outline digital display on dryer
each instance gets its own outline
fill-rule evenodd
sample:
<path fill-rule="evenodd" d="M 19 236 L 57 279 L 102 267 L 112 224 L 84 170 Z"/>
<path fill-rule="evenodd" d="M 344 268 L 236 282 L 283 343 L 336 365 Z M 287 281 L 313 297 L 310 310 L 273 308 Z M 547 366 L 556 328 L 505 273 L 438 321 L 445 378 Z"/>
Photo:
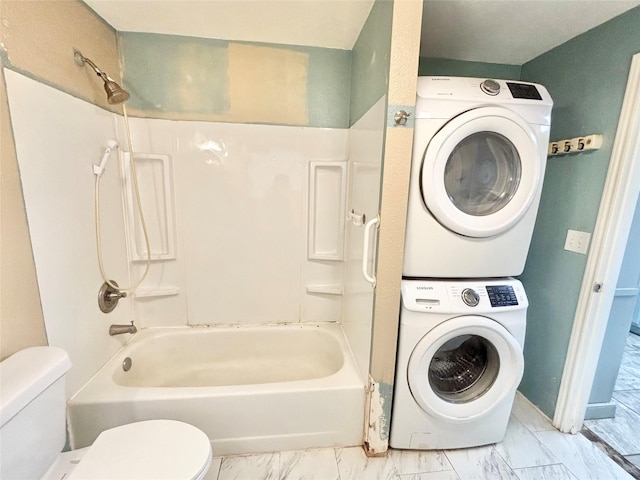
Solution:
<path fill-rule="evenodd" d="M 487 293 L 492 307 L 517 306 L 518 304 L 517 298 L 512 286 L 510 285 L 495 285 L 493 286 L 486 286 Z"/>
<path fill-rule="evenodd" d="M 533 85 L 524 84 L 511 82 L 507 82 L 507 85 L 513 97 L 514 98 L 518 98 L 536 100 L 542 100 L 542 98 L 536 87 Z"/>

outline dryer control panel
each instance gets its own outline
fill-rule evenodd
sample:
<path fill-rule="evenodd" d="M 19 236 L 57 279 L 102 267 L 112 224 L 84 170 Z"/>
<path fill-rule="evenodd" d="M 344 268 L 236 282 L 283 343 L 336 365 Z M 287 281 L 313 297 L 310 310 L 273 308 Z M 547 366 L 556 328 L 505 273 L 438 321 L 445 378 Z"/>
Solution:
<path fill-rule="evenodd" d="M 528 123 L 536 125 L 550 125 L 553 100 L 543 85 L 527 82 L 484 78 L 464 77 L 430 76 L 419 76 L 417 84 L 417 96 L 414 120 L 427 119 L 443 119 L 448 120 L 472 108 L 477 108 L 491 105 L 513 110 L 525 119 Z"/>
<path fill-rule="evenodd" d="M 519 310 L 528 308 L 528 301 L 522 285 L 518 280 L 511 278 L 492 280 L 461 280 L 457 281 L 443 280 L 402 280 L 402 302 L 406 309 L 419 312 L 480 314 L 501 311 Z"/>
<path fill-rule="evenodd" d="M 513 82 L 506 82 L 507 86 L 509 89 L 514 99 L 521 98 L 519 99 L 542 100 L 542 97 L 534 84 L 519 83 Z"/>

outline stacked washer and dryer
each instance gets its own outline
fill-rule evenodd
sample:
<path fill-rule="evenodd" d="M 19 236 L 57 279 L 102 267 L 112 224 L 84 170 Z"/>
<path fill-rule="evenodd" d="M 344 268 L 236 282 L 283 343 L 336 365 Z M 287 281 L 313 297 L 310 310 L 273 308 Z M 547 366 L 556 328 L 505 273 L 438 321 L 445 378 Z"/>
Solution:
<path fill-rule="evenodd" d="M 404 257 L 398 353 L 391 425 L 390 446 L 402 449 L 444 449 L 469 447 L 499 442 L 504 437 L 516 390 L 522 377 L 524 365 L 523 352 L 528 302 L 522 283 L 511 277 L 522 273 L 528 252 L 538 208 L 545 169 L 552 103 L 544 86 L 525 82 L 451 77 L 420 77 L 418 81 L 414 140 Z"/>

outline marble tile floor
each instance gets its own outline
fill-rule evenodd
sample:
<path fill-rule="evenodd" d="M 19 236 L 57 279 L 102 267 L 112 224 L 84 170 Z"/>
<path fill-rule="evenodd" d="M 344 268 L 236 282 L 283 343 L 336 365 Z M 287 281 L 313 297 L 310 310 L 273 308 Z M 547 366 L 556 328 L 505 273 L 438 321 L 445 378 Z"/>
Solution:
<path fill-rule="evenodd" d="M 503 442 L 493 445 L 466 449 L 439 451 L 412 451 L 391 449 L 386 457 L 367 458 L 360 447 L 280 452 L 250 455 L 219 457 L 215 458 L 205 480 L 415 480 L 497 480 L 501 479 L 520 480 L 608 480 L 633 478 L 596 446 L 580 434 L 576 435 L 563 434 L 554 429 L 549 420 L 522 396 L 518 394 L 515 402 L 506 436 Z"/>
<path fill-rule="evenodd" d="M 608 419 L 590 420 L 586 421 L 585 425 L 605 442 L 632 463 L 640 469 L 640 340 L 640 336 L 630 333 L 627 339 L 622 361 L 614 389 L 613 400 L 617 405 L 615 418 Z"/>

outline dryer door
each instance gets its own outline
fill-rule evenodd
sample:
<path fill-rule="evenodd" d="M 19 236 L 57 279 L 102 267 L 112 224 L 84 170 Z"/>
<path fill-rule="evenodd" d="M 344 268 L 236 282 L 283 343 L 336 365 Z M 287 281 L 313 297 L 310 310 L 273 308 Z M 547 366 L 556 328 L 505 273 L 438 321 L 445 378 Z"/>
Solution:
<path fill-rule="evenodd" d="M 443 322 L 424 336 L 417 344 L 410 357 L 408 367 L 408 380 L 410 389 L 415 400 L 427 413 L 450 422 L 464 422 L 477 419 L 488 413 L 507 395 L 514 392 L 522 377 L 524 366 L 522 348 L 517 341 L 502 325 L 486 317 L 474 316 L 461 316 Z"/>
<path fill-rule="evenodd" d="M 540 186 L 541 178 L 541 160 L 536 135 L 522 118 L 513 112 L 499 107 L 482 107 L 462 113 L 445 124 L 434 136 L 429 143 L 424 154 L 421 172 L 421 191 L 425 205 L 436 219 L 444 226 L 455 233 L 472 237 L 489 237 L 508 230 L 522 218 L 530 206 Z"/>

